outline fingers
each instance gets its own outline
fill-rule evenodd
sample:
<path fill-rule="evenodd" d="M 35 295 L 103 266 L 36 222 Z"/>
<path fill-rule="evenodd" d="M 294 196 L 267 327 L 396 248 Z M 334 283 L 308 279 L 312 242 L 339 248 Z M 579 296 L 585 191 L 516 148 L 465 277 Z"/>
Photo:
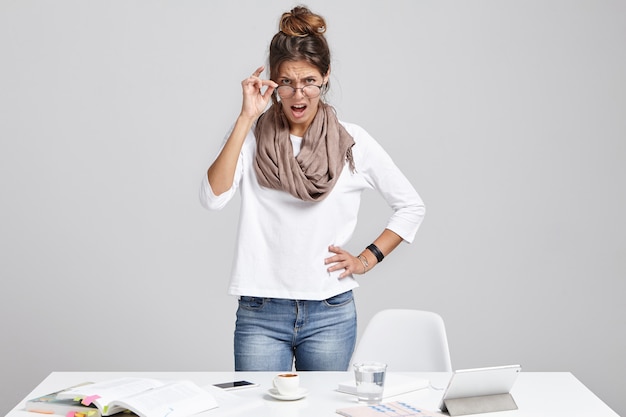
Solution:
<path fill-rule="evenodd" d="M 265 91 L 271 90 L 270 93 L 277 87 L 278 87 L 278 84 L 271 80 L 261 80 L 262 84 L 262 86 L 264 86 L 268 88 L 269 89 Z"/>
<path fill-rule="evenodd" d="M 328 251 L 338 254 L 343 252 L 344 254 L 345 252 L 345 251 L 339 247 L 334 245 L 330 245 L 328 249 L 330 250 Z"/>
<path fill-rule="evenodd" d="M 242 83 L 245 84 L 258 86 L 258 88 L 262 88 L 264 86 L 270 87 L 274 88 L 278 86 L 274 81 L 267 79 L 261 79 L 260 76 L 265 68 L 264 66 L 260 66 L 253 72 L 251 76 L 245 79 Z"/>
<path fill-rule="evenodd" d="M 262 67 L 257 68 L 249 77 L 242 81 L 243 86 L 244 85 L 259 85 L 259 89 L 262 85 L 261 81 L 262 81 L 259 77 L 263 70 L 264 70 L 264 66 L 260 66 Z"/>
<path fill-rule="evenodd" d="M 263 98 L 267 100 L 274 90 L 278 85 L 273 81 L 269 79 L 263 79 L 259 77 L 263 71 L 265 67 L 261 66 L 254 71 L 251 76 L 242 81 L 242 85 L 244 92 L 253 93 L 255 92 L 261 94 Z M 265 86 L 266 88 L 264 92 L 262 91 Z"/>
<path fill-rule="evenodd" d="M 328 272 L 338 271 L 343 269 L 344 271 L 339 275 L 339 279 L 347 277 L 353 274 L 361 274 L 363 271 L 359 269 L 360 261 L 348 252 L 336 246 L 332 245 L 329 247 L 329 251 L 336 254 L 325 259 L 325 264 L 333 264 L 327 268 Z"/>
<path fill-rule="evenodd" d="M 265 68 L 264 66 L 260 66 L 254 71 L 252 75 L 255 77 L 258 77 L 262 72 Z"/>
<path fill-rule="evenodd" d="M 251 86 L 253 90 L 258 90 L 262 88 L 262 81 L 258 76 L 252 75 L 251 76 L 243 80 L 241 84 L 244 89 L 244 91 L 249 90 Z"/>
<path fill-rule="evenodd" d="M 242 110 L 242 114 L 252 118 L 258 117 L 264 110 L 269 102 L 274 91 L 278 85 L 272 80 L 259 78 L 265 68 L 264 66 L 260 66 L 247 78 L 241 82 L 243 97 Z"/>

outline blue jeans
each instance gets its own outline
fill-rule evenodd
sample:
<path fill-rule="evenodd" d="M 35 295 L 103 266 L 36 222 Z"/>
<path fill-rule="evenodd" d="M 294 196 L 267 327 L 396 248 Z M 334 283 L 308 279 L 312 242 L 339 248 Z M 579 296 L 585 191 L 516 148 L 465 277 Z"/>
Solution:
<path fill-rule="evenodd" d="M 317 301 L 262 298 L 244 296 L 240 297 L 236 324 L 234 344 L 236 371 L 291 371 L 295 360 L 295 368 L 299 371 L 347 371 L 355 345 L 356 337 L 356 310 L 351 290 L 325 300 Z"/>

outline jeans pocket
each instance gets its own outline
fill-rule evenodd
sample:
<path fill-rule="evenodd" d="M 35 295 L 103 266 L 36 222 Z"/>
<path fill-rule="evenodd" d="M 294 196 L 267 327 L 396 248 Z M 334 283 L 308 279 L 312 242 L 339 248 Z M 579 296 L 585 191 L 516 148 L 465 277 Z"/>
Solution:
<path fill-rule="evenodd" d="M 249 310 L 257 310 L 262 309 L 265 303 L 264 298 L 259 297 L 241 296 L 239 299 L 239 307 Z"/>
<path fill-rule="evenodd" d="M 353 301 L 353 295 L 352 290 L 345 292 L 324 300 L 324 303 L 329 307 L 340 307 L 348 304 Z"/>

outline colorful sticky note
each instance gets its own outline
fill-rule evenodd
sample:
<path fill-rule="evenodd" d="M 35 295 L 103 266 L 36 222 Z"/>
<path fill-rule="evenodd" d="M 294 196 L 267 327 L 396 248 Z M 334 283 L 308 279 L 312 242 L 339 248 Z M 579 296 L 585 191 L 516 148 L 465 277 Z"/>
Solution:
<path fill-rule="evenodd" d="M 81 403 L 82 404 L 86 406 L 87 406 L 91 405 L 93 401 L 94 401 L 101 397 L 98 395 L 92 395 L 84 398 L 83 399 Z"/>
<path fill-rule="evenodd" d="M 69 411 L 66 415 L 66 417 L 75 417 L 75 412 L 73 411 Z"/>

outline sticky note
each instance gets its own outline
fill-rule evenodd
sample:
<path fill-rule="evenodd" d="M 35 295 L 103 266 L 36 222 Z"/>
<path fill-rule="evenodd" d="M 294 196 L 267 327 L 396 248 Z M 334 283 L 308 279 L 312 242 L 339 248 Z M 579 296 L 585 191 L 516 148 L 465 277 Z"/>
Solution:
<path fill-rule="evenodd" d="M 67 413 L 66 416 L 67 417 L 75 417 L 75 412 L 73 411 L 71 411 Z"/>
<path fill-rule="evenodd" d="M 94 401 L 101 397 L 98 395 L 92 395 L 84 398 L 83 399 L 81 403 L 82 404 L 86 406 L 87 406 L 91 405 L 93 401 Z"/>

